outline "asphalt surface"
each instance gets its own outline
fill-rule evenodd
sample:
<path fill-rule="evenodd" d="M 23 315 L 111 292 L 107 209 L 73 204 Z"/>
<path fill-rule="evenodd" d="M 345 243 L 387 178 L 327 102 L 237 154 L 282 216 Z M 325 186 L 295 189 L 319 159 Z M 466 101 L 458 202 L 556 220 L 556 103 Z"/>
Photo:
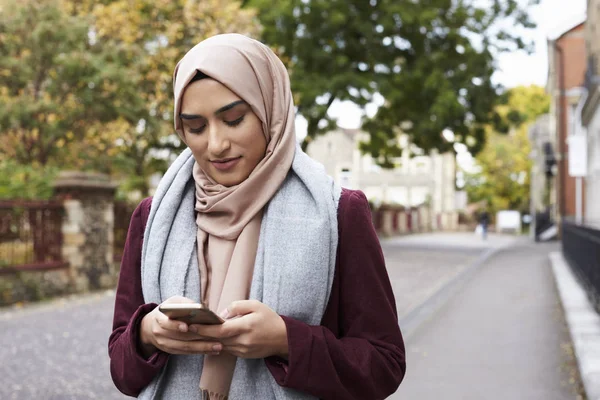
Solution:
<path fill-rule="evenodd" d="M 107 345 L 111 329 L 114 300 L 114 295 L 110 293 L 61 300 L 8 311 L 0 311 L 0 399 L 7 400 L 22 399 L 65 400 L 104 399 L 108 400 L 128 398 L 118 391 L 112 383 L 109 372 Z"/>
<path fill-rule="evenodd" d="M 568 373 L 554 367 L 568 362 L 561 347 L 570 345 L 562 329 L 561 314 L 558 308 L 549 270 L 541 264 L 542 253 L 529 260 L 529 252 L 519 250 L 497 266 L 496 258 L 466 285 L 464 290 L 470 297 L 465 300 L 478 302 L 464 310 L 460 309 L 462 292 L 434 317 L 407 343 L 408 361 L 408 376 L 393 399 L 495 399 L 569 399 L 577 397 L 462 397 L 480 384 L 478 379 L 482 374 L 490 384 L 509 383 L 515 369 L 499 370 L 493 360 L 493 353 L 485 350 L 486 342 L 496 349 L 495 338 L 505 330 L 514 334 L 502 341 L 506 354 L 516 353 L 520 358 L 503 360 L 528 365 L 524 370 L 536 370 L 537 381 L 529 386 L 549 385 L 547 391 L 568 390 L 556 382 L 569 381 Z M 52 301 L 20 308 L 0 309 L 0 399 L 43 399 L 47 400 L 78 399 L 124 399 L 110 380 L 107 343 L 111 330 L 114 292 L 109 292 Z M 465 270 L 488 248 L 504 246 L 513 239 L 493 238 L 484 243 L 470 235 L 419 235 L 382 241 L 387 267 L 395 294 L 400 319 Z M 491 279 L 511 289 L 511 276 L 521 270 L 522 260 L 534 262 L 530 276 L 521 278 L 524 293 L 533 288 L 535 294 L 532 298 L 544 300 L 523 309 L 529 312 L 510 319 L 499 299 L 486 301 L 487 294 L 495 294 L 494 286 L 478 288 L 478 297 L 473 298 L 474 283 L 487 271 L 497 271 Z M 542 343 L 533 346 L 539 352 L 525 351 L 520 347 L 534 345 L 513 332 L 530 332 L 537 329 L 544 330 Z M 442 395 L 433 389 L 444 388 L 446 380 L 453 381 L 459 397 Z M 498 331 L 496 324 L 513 324 Z M 475 337 L 463 336 L 465 331 L 472 332 Z M 450 316 L 452 310 L 459 313 L 458 318 Z M 478 376 L 472 370 L 475 366 L 480 369 Z M 494 376 L 487 376 L 483 371 L 494 372 Z M 465 341 L 477 347 L 469 349 Z M 464 329 L 454 333 L 458 326 Z M 539 368 L 529 367 L 542 363 Z M 545 283 L 538 288 L 540 280 Z M 460 384 L 465 385 L 461 393 Z M 512 351 L 513 342 L 517 347 Z"/>
<path fill-rule="evenodd" d="M 427 321 L 423 323 L 407 342 L 407 374 L 398 391 L 390 400 L 415 399 L 478 400 L 482 399 L 549 400 L 582 399 L 580 382 L 567 329 L 548 260 L 548 252 L 556 249 L 557 245 L 536 245 L 527 241 L 522 241 L 517 244 L 499 252 L 478 269 L 458 293 Z"/>

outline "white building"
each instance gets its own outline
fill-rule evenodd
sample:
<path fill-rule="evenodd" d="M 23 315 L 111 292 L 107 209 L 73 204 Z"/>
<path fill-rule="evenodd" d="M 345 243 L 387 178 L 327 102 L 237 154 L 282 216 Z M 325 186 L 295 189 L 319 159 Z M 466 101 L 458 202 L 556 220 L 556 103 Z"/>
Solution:
<path fill-rule="evenodd" d="M 359 142 L 368 140 L 368 135 L 358 130 L 338 128 L 339 129 L 318 137 L 309 144 L 307 152 L 310 156 L 324 165 L 328 174 L 334 178 L 342 187 L 363 191 L 369 200 L 377 204 L 396 204 L 408 207 L 413 207 L 428 204 L 434 216 L 440 216 L 433 221 L 447 221 L 444 225 L 455 226 L 456 216 L 456 197 L 455 184 L 456 172 L 455 157 L 454 153 L 440 154 L 434 151 L 428 156 L 411 156 L 408 150 L 404 151 L 402 157 L 395 160 L 397 168 L 390 170 L 379 167 L 369 155 L 363 155 L 359 149 Z"/>

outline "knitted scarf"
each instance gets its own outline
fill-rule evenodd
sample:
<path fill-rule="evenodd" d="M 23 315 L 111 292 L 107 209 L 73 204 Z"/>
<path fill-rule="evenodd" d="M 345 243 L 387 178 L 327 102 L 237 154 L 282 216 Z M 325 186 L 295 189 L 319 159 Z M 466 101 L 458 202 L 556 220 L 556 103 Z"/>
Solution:
<path fill-rule="evenodd" d="M 338 240 L 337 207 L 341 191 L 326 174 L 322 166 L 309 157 L 297 146 L 291 169 L 282 185 L 264 209 L 249 298 L 261 301 L 278 313 L 314 325 L 320 324 L 329 299 L 335 266 Z M 197 228 L 194 209 L 195 199 L 194 182 L 192 175 L 194 160 L 190 150 L 186 148 L 167 171 L 155 193 L 144 236 L 142 255 L 142 288 L 145 302 L 160 303 L 173 295 L 185 296 L 198 302 L 201 298 L 196 239 Z M 140 399 L 202 399 L 203 395 L 199 388 L 199 381 L 202 374 L 203 355 L 171 355 L 167 364 L 161 372 L 140 394 Z M 269 372 L 263 359 L 237 359 L 229 396 L 229 400 L 258 399 L 309 399 L 313 397 L 294 390 L 280 387 Z"/>

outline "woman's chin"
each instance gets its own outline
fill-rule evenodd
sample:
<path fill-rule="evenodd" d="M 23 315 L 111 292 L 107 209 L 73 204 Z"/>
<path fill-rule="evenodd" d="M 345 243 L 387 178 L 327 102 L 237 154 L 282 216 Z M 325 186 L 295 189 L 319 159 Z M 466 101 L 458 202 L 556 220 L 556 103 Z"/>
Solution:
<path fill-rule="evenodd" d="M 248 178 L 247 176 L 237 173 L 224 173 L 217 171 L 215 171 L 212 176 L 213 180 L 219 184 L 226 187 L 230 187 L 238 185 Z"/>

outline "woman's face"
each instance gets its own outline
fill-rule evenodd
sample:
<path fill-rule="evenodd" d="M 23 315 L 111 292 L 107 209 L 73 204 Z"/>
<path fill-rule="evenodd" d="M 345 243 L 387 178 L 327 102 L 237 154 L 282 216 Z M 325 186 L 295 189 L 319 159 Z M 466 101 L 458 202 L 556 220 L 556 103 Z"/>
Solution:
<path fill-rule="evenodd" d="M 204 172 L 217 183 L 227 187 L 239 184 L 245 180 L 264 157 L 267 145 L 262 129 L 262 123 L 249 106 L 238 96 L 216 80 L 206 78 L 191 83 L 187 86 L 182 97 L 180 118 L 186 141 L 192 152 L 196 161 Z"/>

